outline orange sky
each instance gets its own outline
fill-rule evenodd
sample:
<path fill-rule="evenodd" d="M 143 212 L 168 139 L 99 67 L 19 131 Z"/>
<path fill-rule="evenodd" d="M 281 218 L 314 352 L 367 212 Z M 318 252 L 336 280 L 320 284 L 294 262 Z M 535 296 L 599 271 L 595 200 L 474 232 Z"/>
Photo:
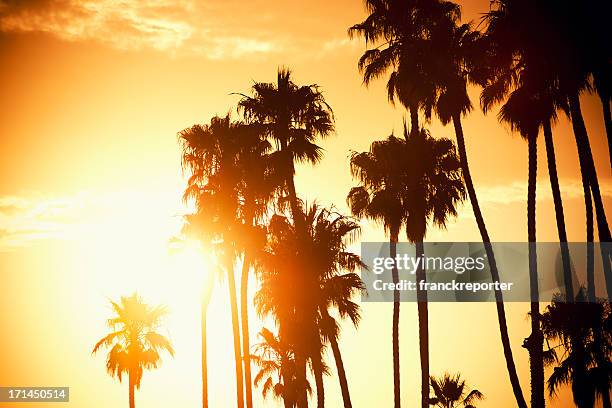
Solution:
<path fill-rule="evenodd" d="M 232 109 L 238 99 L 230 92 L 246 92 L 253 81 L 273 81 L 278 65 L 293 68 L 297 83 L 319 83 L 337 118 L 337 135 L 322 143 L 327 155 L 319 167 L 299 167 L 296 181 L 299 195 L 347 211 L 343 200 L 352 184 L 347 158 L 351 150 L 365 150 L 372 141 L 400 131 L 404 111 L 387 103 L 383 80 L 365 89 L 355 65 L 365 46 L 361 40 L 348 41 L 345 29 L 366 16 L 360 1 L 271 2 L 130 0 L 114 1 L 39 0 L 24 2 L 0 0 L 0 135 L 3 144 L 0 161 L 0 325 L 7 334 L 0 337 L 0 385 L 67 385 L 73 388 L 71 407 L 100 408 L 127 404 L 127 389 L 105 375 L 103 357 L 90 358 L 89 350 L 103 333 L 108 299 L 139 289 L 149 302 L 169 305 L 168 329 L 177 349 L 177 357 L 155 372 L 146 373 L 137 400 L 150 407 L 166 407 L 178 399 L 184 407 L 198 407 L 198 290 L 193 289 L 199 275 L 198 262 L 185 255 L 168 254 L 167 242 L 180 226 L 182 180 L 176 134 L 181 129 Z M 498 242 L 526 240 L 526 212 L 527 146 L 519 137 L 497 123 L 494 111 L 485 117 L 477 108 L 464 122 L 471 168 L 491 236 Z M 487 395 L 481 407 L 512 407 L 513 401 L 501 352 L 494 304 L 431 305 L 431 373 L 461 371 L 469 382 Z M 362 304 L 364 319 L 358 331 L 346 326 L 341 340 L 354 407 L 389 406 L 392 400 L 391 353 L 391 305 Z M 584 239 L 584 217 L 575 144 L 566 119 L 562 118 L 554 130 L 569 237 L 577 241 Z M 212 406 L 227 407 L 232 396 L 230 332 L 224 286 L 219 284 L 213 298 L 210 348 L 217 374 L 211 381 Z M 401 316 L 402 398 L 411 407 L 418 399 L 418 346 L 415 305 L 405 304 Z M 612 205 L 612 177 L 608 165 L 600 103 L 593 97 L 583 97 L 583 109 L 608 210 Z M 539 146 L 538 237 L 541 241 L 557 239 L 543 146 Z M 519 346 L 528 334 L 527 303 L 507 306 L 512 344 L 524 389 L 528 393 L 527 352 Z M 468 203 L 446 231 L 431 230 L 428 240 L 465 241 L 480 239 Z M 487 0 L 463 1 L 464 18 L 473 19 L 488 8 Z M 335 376 L 327 379 L 329 407 L 339 406 L 341 399 Z M 384 240 L 381 229 L 364 221 L 362 240 Z M 452 129 L 434 121 L 428 125 L 433 135 L 453 137 Z M 563 406 L 564 394 L 552 405 Z M 473 103 L 477 104 L 478 90 L 473 90 Z"/>

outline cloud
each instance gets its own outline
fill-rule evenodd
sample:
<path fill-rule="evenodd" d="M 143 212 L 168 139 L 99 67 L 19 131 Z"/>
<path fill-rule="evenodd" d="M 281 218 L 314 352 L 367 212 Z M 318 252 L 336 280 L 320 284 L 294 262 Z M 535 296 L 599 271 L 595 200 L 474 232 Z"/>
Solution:
<path fill-rule="evenodd" d="M 516 181 L 508 184 L 477 187 L 477 193 L 480 202 L 495 205 L 499 205 L 510 204 L 518 202 L 525 202 L 527 195 L 527 183 Z M 563 199 L 583 199 L 583 188 L 580 180 L 575 179 L 573 180 L 562 180 L 560 183 L 561 194 Z M 549 180 L 539 180 L 537 184 L 537 194 L 536 196 L 538 200 L 552 200 L 552 195 Z M 612 182 L 605 180 L 600 180 L 600 190 L 603 199 L 612 198 Z"/>
<path fill-rule="evenodd" d="M 42 0 L 28 1 L 0 0 L 0 31 L 25 33 L 38 32 L 49 34 L 66 41 L 95 41 L 120 50 L 132 50 L 151 49 L 172 54 L 193 54 L 202 55 L 212 59 L 233 58 L 269 53 L 278 49 L 277 44 L 264 32 L 256 30 L 228 30 L 227 18 L 231 16 L 219 12 L 218 6 L 193 1 L 147 0 L 108 0 L 90 1 L 68 0 Z"/>

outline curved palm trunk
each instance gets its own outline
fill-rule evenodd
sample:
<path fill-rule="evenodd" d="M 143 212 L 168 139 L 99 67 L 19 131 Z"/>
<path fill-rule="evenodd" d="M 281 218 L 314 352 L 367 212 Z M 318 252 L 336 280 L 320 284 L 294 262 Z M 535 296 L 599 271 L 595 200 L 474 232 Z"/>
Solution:
<path fill-rule="evenodd" d="M 489 264 L 493 283 L 500 280 L 495 258 L 491 243 L 477 198 L 472 179 L 470 174 L 464 137 L 459 112 L 453 116 L 453 123 L 456 135 L 458 150 L 463 176 L 470 201 L 472 205 L 477 225 L 483 241 Z M 494 290 L 497 312 L 500 329 L 500 335 L 510 381 L 517 404 L 518 408 L 527 408 L 518 377 L 514 361 L 508 333 L 503 296 L 501 290 Z"/>
<path fill-rule="evenodd" d="M 207 372 L 207 305 L 207 300 L 202 298 L 201 313 L 201 360 L 202 382 L 202 404 L 203 408 L 208 408 L 208 395 Z"/>
<path fill-rule="evenodd" d="M 418 315 L 419 337 L 419 343 L 421 370 L 421 404 L 422 408 L 429 408 L 429 390 L 430 386 L 429 363 L 429 346 L 428 315 L 427 290 L 420 290 L 421 282 L 426 282 L 426 272 L 421 262 L 416 272 L 417 290 L 417 303 Z M 424 258 L 424 243 L 421 241 L 416 243 L 416 257 Z"/>
<path fill-rule="evenodd" d="M 528 149 L 529 153 L 528 166 L 528 201 L 527 205 L 528 227 L 529 255 L 529 269 L 531 304 L 531 334 L 526 344 L 529 353 L 531 382 L 531 408 L 541 408 L 545 407 L 544 388 L 543 343 L 543 336 L 540 325 L 539 298 L 539 288 L 537 268 L 536 229 L 536 193 L 537 171 L 537 133 L 528 135 Z"/>
<path fill-rule="evenodd" d="M 238 408 L 244 408 L 244 390 L 241 349 L 240 344 L 240 332 L 237 302 L 237 296 L 235 284 L 235 278 L 233 266 L 230 261 L 227 266 L 228 282 L 230 302 L 232 326 L 233 330 L 233 342 L 235 358 L 236 389 L 237 403 Z"/>
<path fill-rule="evenodd" d="M 603 205 L 596 171 L 586 128 L 581 111 L 579 96 L 577 91 L 569 96 L 570 112 L 572 125 L 578 149 L 579 160 L 582 173 L 586 173 L 586 177 L 592 194 L 597 222 L 599 238 L 600 242 L 611 242 L 610 232 Z M 612 267 L 610 263 L 612 254 L 610 254 L 605 246 L 601 246 L 603 262 L 603 266 L 608 296 L 608 300 L 612 302 Z"/>
<path fill-rule="evenodd" d="M 399 335 L 400 298 L 399 290 L 395 289 L 394 292 L 393 315 L 392 326 L 392 342 L 393 364 L 394 394 L 394 408 L 401 408 L 400 397 L 400 384 Z M 390 243 L 390 257 L 395 259 L 397 252 L 398 233 L 399 228 L 391 232 Z M 394 284 L 399 283 L 399 274 L 395 260 L 392 271 L 392 279 Z"/>
<path fill-rule="evenodd" d="M 595 302 L 595 290 L 594 267 L 594 230 L 593 209 L 591 193 L 588 181 L 583 173 L 582 178 L 583 190 L 585 205 L 586 228 L 587 273 L 587 297 L 589 302 Z"/>
<path fill-rule="evenodd" d="M 252 395 L 251 366 L 250 359 L 249 331 L 248 314 L 248 301 L 247 297 L 248 291 L 248 286 L 250 263 L 249 253 L 245 252 L 243 262 L 241 274 L 241 292 L 240 296 L 241 314 L 242 338 L 242 351 L 244 363 L 245 398 L 246 404 L 246 408 L 253 408 Z"/>
<path fill-rule="evenodd" d="M 339 346 L 337 340 L 334 336 L 330 336 L 330 343 L 336 365 L 342 396 L 343 400 L 344 408 L 352 408 L 352 407 L 346 374 Z"/>
<path fill-rule="evenodd" d="M 130 371 L 128 375 L 129 377 L 129 408 L 135 408 L 135 382 L 133 376 L 133 375 Z"/>
<path fill-rule="evenodd" d="M 612 117 L 610 105 L 610 100 L 611 100 L 610 96 L 604 93 L 599 93 L 600 99 L 602 104 L 604 121 L 607 137 L 609 153 L 610 164 L 612 168 Z"/>
<path fill-rule="evenodd" d="M 554 146 L 550 121 L 548 120 L 543 123 L 544 136 L 546 148 L 548 169 L 555 211 L 558 233 L 560 244 L 563 269 L 566 298 L 566 302 L 572 302 L 574 298 L 574 294 L 569 250 L 567 238 L 563 205 L 560 190 L 556 164 L 556 160 Z"/>

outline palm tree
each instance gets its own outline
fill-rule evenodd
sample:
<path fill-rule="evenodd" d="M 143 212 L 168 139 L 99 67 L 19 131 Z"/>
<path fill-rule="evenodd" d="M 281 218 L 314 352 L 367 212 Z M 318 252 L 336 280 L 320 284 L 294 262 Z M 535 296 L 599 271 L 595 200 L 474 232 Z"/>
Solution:
<path fill-rule="evenodd" d="M 225 267 L 228 283 L 233 335 L 238 408 L 244 407 L 244 390 L 243 363 L 241 351 L 241 341 L 234 270 L 234 261 L 240 249 L 239 239 L 244 232 L 240 219 L 241 190 L 242 184 L 240 161 L 242 151 L 250 146 L 254 139 L 244 138 L 244 125 L 239 122 L 233 122 L 228 114 L 225 118 L 213 117 L 209 125 L 195 125 L 179 133 L 179 140 L 183 149 L 182 162 L 183 168 L 189 171 L 190 175 L 184 195 L 185 200 L 195 199 L 197 212 L 192 218 L 192 222 L 203 235 L 204 239 L 215 243 L 221 262 Z"/>
<path fill-rule="evenodd" d="M 369 15 L 364 21 L 349 28 L 348 33 L 351 38 L 357 35 L 363 36 L 368 44 L 383 43 L 366 51 L 359 60 L 358 66 L 363 75 L 364 84 L 368 85 L 372 80 L 379 78 L 390 70 L 392 71 L 387 82 L 388 98 L 392 104 L 396 98 L 409 111 L 411 131 L 414 135 L 419 132 L 418 114 L 419 110 L 424 110 L 426 117 L 430 116 L 435 90 L 428 73 L 419 60 L 414 58 L 414 54 L 419 54 L 428 35 L 428 25 L 447 18 L 456 18 L 460 11 L 459 6 L 449 1 L 438 0 L 425 2 L 414 0 L 407 1 L 395 0 L 365 0 L 365 6 Z"/>
<path fill-rule="evenodd" d="M 433 376 L 431 378 L 431 386 L 434 392 L 434 396 L 430 398 L 431 405 L 443 408 L 457 408 L 461 407 L 468 408 L 475 408 L 474 401 L 484 399 L 484 395 L 479 391 L 475 389 L 470 391 L 459 373 L 453 376 L 446 372 L 442 377 L 437 378 Z"/>
<path fill-rule="evenodd" d="M 405 226 L 408 241 L 416 244 L 416 257 L 422 257 L 424 252 L 423 243 L 430 221 L 441 228 L 445 226 L 449 216 L 456 216 L 456 205 L 464 199 L 465 194 L 460 172 L 460 164 L 455 152 L 454 144 L 446 138 L 434 139 L 423 129 L 417 134 L 409 133 L 404 126 L 404 140 L 392 136 L 381 142 L 373 142 L 369 152 L 353 154 L 351 161 L 351 171 L 359 180 L 361 185 L 352 189 L 348 198 L 351 209 L 355 214 L 383 222 L 385 229 L 399 231 L 397 224 Z M 429 407 L 429 354 L 427 296 L 417 285 L 417 291 L 422 382 L 422 407 Z M 421 266 L 416 273 L 417 282 L 426 281 L 425 271 Z M 394 302 L 394 306 L 400 304 L 396 290 Z M 397 281 L 397 272 L 394 268 L 394 280 Z M 394 326 L 393 334 L 395 339 L 397 332 Z"/>
<path fill-rule="evenodd" d="M 284 179 L 284 184 L 293 218 L 300 214 L 299 205 L 294 182 L 295 162 L 318 163 L 322 156 L 322 150 L 316 143 L 317 139 L 327 137 L 334 132 L 334 120 L 332 111 L 319 87 L 315 84 L 300 86 L 295 84 L 291 77 L 291 71 L 281 68 L 278 71 L 276 84 L 257 82 L 252 86 L 252 96 L 240 94 L 242 97 L 238 104 L 238 109 L 243 113 L 246 120 L 252 127 L 256 127 L 275 147 L 275 151 L 271 153 L 271 164 L 278 175 Z M 294 218 L 300 230 L 304 221 Z"/>
<path fill-rule="evenodd" d="M 258 335 L 262 338 L 262 342 L 254 345 L 254 354 L 250 357 L 260 369 L 254 378 L 254 382 L 255 386 L 262 385 L 262 395 L 265 399 L 272 391 L 272 396 L 277 399 L 282 399 L 285 408 L 292 408 L 296 407 L 296 399 L 297 391 L 295 379 L 296 369 L 293 351 L 268 329 L 263 328 Z M 306 383 L 307 393 L 311 393 L 310 385 Z"/>
<path fill-rule="evenodd" d="M 499 274 L 491 243 L 470 173 L 463 131 L 460 120 L 462 115 L 470 111 L 471 105 L 467 92 L 467 67 L 473 68 L 479 64 L 471 64 L 478 50 L 477 37 L 467 26 L 455 27 L 460 15 L 459 7 L 451 2 L 426 2 L 389 0 L 365 1 L 370 14 L 365 21 L 352 27 L 348 34 L 362 33 L 367 42 L 383 41 L 382 46 L 366 51 L 359 62 L 364 74 L 364 82 L 380 77 L 392 66 L 395 70 L 388 82 L 389 97 L 396 95 L 411 107 L 411 131 L 418 132 L 418 107 L 422 108 L 427 118 L 434 107 L 443 124 L 453 121 L 463 176 L 478 228 L 485 246 L 493 281 L 499 281 Z M 513 357 L 509 338 L 502 292 L 496 289 L 495 294 L 501 340 L 510 380 L 517 403 L 520 408 L 526 408 Z M 421 105 L 412 104 L 406 95 L 414 97 Z M 400 403 L 396 397 L 396 407 Z M 404 69 L 400 71 L 402 61 Z M 435 35 L 436 42 L 431 41 Z"/>
<path fill-rule="evenodd" d="M 121 383 L 123 374 L 128 374 L 129 390 L 129 408 L 135 408 L 134 391 L 140 387 L 144 370 L 157 368 L 161 361 L 160 351 L 166 351 L 173 357 L 174 351 L 169 340 L 158 332 L 161 320 L 166 313 L 166 309 L 160 306 L 152 307 L 144 303 L 141 297 L 135 293 L 130 296 L 121 298 L 119 302 L 110 301 L 115 315 L 108 320 L 107 324 L 111 332 L 97 342 L 92 351 L 94 355 L 101 347 L 110 348 L 107 357 L 106 367 L 110 376 L 117 377 Z"/>
<path fill-rule="evenodd" d="M 604 408 L 611 408 L 610 397 L 612 390 L 612 315 L 609 303 L 604 301 L 589 302 L 584 288 L 580 288 L 574 303 L 567 303 L 560 295 L 556 295 L 542 316 L 542 327 L 547 340 L 558 345 L 550 349 L 547 355 L 547 364 L 553 367 L 553 371 L 548 380 L 548 389 L 551 396 L 555 394 L 559 387 L 564 384 L 571 385 L 575 404 L 580 408 L 593 407 L 595 402 L 598 397 L 602 399 Z"/>
<path fill-rule="evenodd" d="M 332 348 L 337 348 L 334 357 L 340 357 L 339 348 L 333 344 L 338 334 L 330 330 L 329 309 L 334 308 L 341 317 L 347 316 L 356 323 L 359 317 L 357 304 L 351 301 L 351 297 L 363 288 L 361 280 L 354 270 L 362 265 L 360 257 L 345 250 L 351 234 L 355 234 L 358 226 L 351 220 L 314 204 L 298 216 L 305 220 L 305 234 L 297 231 L 297 227 L 282 216 L 276 214 L 270 222 L 267 249 L 259 256 L 258 267 L 260 286 L 255 297 L 255 303 L 259 314 L 263 317 L 269 316 L 273 318 L 279 330 L 279 336 L 293 352 L 296 369 L 297 407 L 307 406 L 306 363 L 310 361 L 317 388 L 317 406 L 323 406 L 325 396 L 321 378 L 327 370 L 321 355 L 326 341 L 332 342 Z M 341 364 L 341 358 L 336 358 L 337 367 Z M 340 377 L 344 373 L 344 369 L 338 369 Z M 341 384 L 346 382 L 346 378 L 341 378 Z M 348 395 L 348 388 L 342 393 Z"/>

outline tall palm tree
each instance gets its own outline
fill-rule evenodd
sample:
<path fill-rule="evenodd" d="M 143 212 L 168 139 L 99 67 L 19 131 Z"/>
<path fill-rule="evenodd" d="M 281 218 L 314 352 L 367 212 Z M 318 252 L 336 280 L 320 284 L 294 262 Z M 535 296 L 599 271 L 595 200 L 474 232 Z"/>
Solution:
<path fill-rule="evenodd" d="M 111 332 L 97 342 L 92 351 L 92 355 L 102 348 L 110 348 L 107 357 L 106 367 L 110 376 L 117 377 L 121 383 L 123 374 L 128 374 L 129 392 L 129 408 L 135 408 L 135 402 L 134 393 L 140 386 L 144 370 L 157 368 L 161 361 L 160 351 L 166 351 L 173 357 L 174 351 L 169 340 L 157 332 L 160 326 L 161 320 L 166 313 L 166 309 L 160 306 L 152 307 L 144 303 L 141 297 L 135 293 L 130 296 L 122 297 L 119 302 L 110 301 L 115 315 L 106 321 Z"/>
<path fill-rule="evenodd" d="M 545 404 L 544 393 L 544 378 L 543 337 L 540 325 L 539 296 L 539 289 L 537 267 L 536 234 L 536 194 L 537 172 L 537 139 L 541 117 L 539 115 L 539 109 L 540 105 L 528 84 L 524 84 L 512 92 L 507 101 L 502 107 L 499 114 L 500 120 L 509 123 L 513 130 L 517 130 L 528 142 L 528 187 L 527 208 L 528 240 L 530 293 L 531 301 L 530 305 L 531 331 L 529 338 L 525 340 L 524 346 L 529 352 L 531 383 L 531 406 L 543 408 Z M 569 292 L 567 296 L 573 296 Z"/>
<path fill-rule="evenodd" d="M 382 221 L 384 225 L 390 209 L 405 227 L 407 239 L 416 245 L 416 257 L 423 257 L 423 243 L 429 222 L 444 228 L 449 216 L 456 216 L 456 205 L 466 197 L 460 171 L 460 164 L 455 152 L 454 144 L 446 138 L 434 139 L 423 129 L 417 134 L 409 133 L 404 126 L 404 140 L 392 136 L 381 142 L 374 142 L 369 152 L 354 154 L 351 160 L 351 168 L 353 175 L 359 179 L 361 185 L 352 189 L 349 195 L 349 204 L 354 214 Z M 429 353 L 427 295 L 417 285 L 417 291 L 422 382 L 422 407 L 429 407 Z M 416 273 L 417 282 L 426 281 L 425 271 L 421 266 Z M 399 302 L 396 291 L 395 304 Z"/>
<path fill-rule="evenodd" d="M 243 189 L 241 162 L 244 150 L 251 148 L 253 143 L 257 144 L 259 140 L 245 137 L 245 128 L 241 122 L 233 122 L 229 114 L 225 117 L 214 117 L 208 125 L 195 125 L 179 133 L 179 140 L 183 149 L 182 162 L 183 168 L 191 173 L 184 195 L 185 200 L 195 199 L 197 210 L 192 221 L 204 235 L 204 239 L 215 242 L 218 253 L 227 276 L 233 333 L 233 339 L 237 388 L 236 392 L 238 408 L 244 407 L 244 390 L 243 361 L 241 351 L 241 340 L 234 269 L 234 262 L 240 249 L 240 243 L 245 230 L 240 218 Z"/>
<path fill-rule="evenodd" d="M 431 377 L 431 386 L 434 392 L 434 396 L 430 398 L 431 405 L 441 408 L 475 408 L 474 403 L 478 400 L 484 399 L 484 395 L 477 389 L 469 390 L 465 382 L 461 377 L 459 373 L 452 375 L 446 373 L 441 377 Z"/>
<path fill-rule="evenodd" d="M 367 42 L 383 41 L 382 46 L 366 51 L 360 61 L 360 67 L 363 71 L 366 84 L 372 79 L 380 77 L 392 66 L 395 70 L 388 82 L 389 97 L 396 95 L 401 100 L 407 101 L 406 105 L 411 106 L 411 131 L 418 132 L 418 117 L 415 113 L 420 106 L 428 117 L 434 107 L 443 124 L 453 121 L 463 176 L 478 228 L 485 246 L 493 281 L 499 281 L 499 274 L 489 235 L 485 224 L 471 176 L 460 117 L 471 110 L 471 105 L 467 92 L 467 67 L 473 68 L 478 65 L 472 63 L 474 55 L 478 55 L 476 43 L 477 36 L 466 26 L 455 27 L 460 15 L 460 8 L 452 2 L 428 2 L 388 0 L 366 1 L 366 6 L 370 14 L 366 20 L 350 29 L 349 34 L 362 33 Z M 501 340 L 510 380 L 517 403 L 520 408 L 526 408 L 510 344 L 502 292 L 496 289 L 495 294 Z M 411 104 L 406 94 L 420 101 L 420 105 Z M 406 16 L 415 16 L 414 21 Z M 400 69 L 402 61 L 404 69 Z"/>
<path fill-rule="evenodd" d="M 387 82 L 388 98 L 392 104 L 396 98 L 409 112 L 411 132 L 416 135 L 419 131 L 419 123 L 418 114 L 420 110 L 424 111 L 426 117 L 430 117 L 435 89 L 427 72 L 420 61 L 413 56 L 419 52 L 428 34 L 428 26 L 441 19 L 454 18 L 459 15 L 459 6 L 452 2 L 438 0 L 430 1 L 408 0 L 365 0 L 365 6 L 369 16 L 362 22 L 354 25 L 348 29 L 349 36 L 363 36 L 368 44 L 374 45 L 378 42 L 382 43 L 366 51 L 359 60 L 358 66 L 363 75 L 364 84 L 368 85 L 371 81 L 385 75 L 387 71 L 392 71 Z"/>
<path fill-rule="evenodd" d="M 357 304 L 351 301 L 351 297 L 363 287 L 361 280 L 354 270 L 362 265 L 359 256 L 346 251 L 347 240 L 355 233 L 358 227 L 352 220 L 322 208 L 315 204 L 299 214 L 305 221 L 305 234 L 298 231 L 296 226 L 278 214 L 270 220 L 268 246 L 259 258 L 259 268 L 260 286 L 254 299 L 259 315 L 272 317 L 278 327 L 280 338 L 293 350 L 296 367 L 297 407 L 307 406 L 306 363 L 310 361 L 317 388 L 317 406 L 323 406 L 324 400 L 322 376 L 327 370 L 322 357 L 324 341 L 334 341 L 338 334 L 330 332 L 328 316 L 330 308 L 334 308 L 341 317 L 347 316 L 357 322 L 359 317 Z M 337 367 L 342 359 L 336 359 Z M 339 369 L 339 376 L 345 370 Z M 348 395 L 348 387 L 343 393 Z"/>
<path fill-rule="evenodd" d="M 294 180 L 296 162 L 318 163 L 322 157 L 322 149 L 316 144 L 317 140 L 331 135 L 334 130 L 334 119 L 332 110 L 325 100 L 322 92 L 316 84 L 299 86 L 293 82 L 290 70 L 279 68 L 276 83 L 256 82 L 252 87 L 252 95 L 239 94 L 242 96 L 237 108 L 243 113 L 246 120 L 252 127 L 258 127 L 260 132 L 274 145 L 275 151 L 271 153 L 271 162 L 278 175 L 284 179 L 284 185 L 293 217 L 297 216 L 300 212 Z M 302 229 L 303 220 L 295 219 L 298 228 Z"/>
<path fill-rule="evenodd" d="M 612 392 L 612 315 L 609 303 L 604 301 L 589 302 L 585 291 L 582 287 L 576 296 L 574 303 L 568 303 L 559 295 L 555 296 L 542 317 L 542 327 L 547 340 L 558 345 L 548 351 L 547 362 L 554 369 L 548 380 L 548 389 L 551 395 L 555 394 L 559 387 L 564 384 L 571 385 L 575 404 L 580 408 L 593 407 L 597 398 L 601 398 L 605 408 L 611 408 L 610 396 Z"/>

